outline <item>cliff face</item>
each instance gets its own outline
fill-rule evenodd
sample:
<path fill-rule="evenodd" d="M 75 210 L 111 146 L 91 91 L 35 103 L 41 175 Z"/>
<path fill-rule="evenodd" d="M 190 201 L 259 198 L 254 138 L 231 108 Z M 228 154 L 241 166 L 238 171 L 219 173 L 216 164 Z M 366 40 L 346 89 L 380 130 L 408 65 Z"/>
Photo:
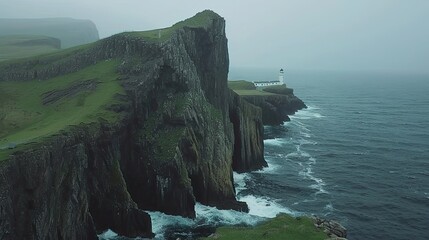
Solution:
<path fill-rule="evenodd" d="M 151 224 L 149 216 L 140 209 L 155 210 L 190 217 L 195 217 L 194 205 L 196 201 L 215 207 L 247 211 L 247 204 L 236 201 L 231 171 L 243 171 L 260 168 L 266 164 L 263 158 L 263 129 L 260 109 L 245 102 L 227 89 L 228 55 L 224 20 L 212 12 L 204 12 L 210 17 L 203 27 L 185 27 L 177 29 L 167 41 L 149 41 L 132 33 L 118 35 L 101 41 L 89 48 L 83 48 L 71 53 L 38 58 L 27 61 L 1 66 L 0 80 L 18 81 L 50 78 L 81 69 L 92 64 L 112 58 L 121 59 L 118 69 L 121 83 L 127 93 L 120 98 L 126 103 L 114 105 L 111 109 L 122 115 L 122 120 L 114 124 L 109 124 L 101 120 L 89 125 L 82 124 L 19 152 L 14 153 L 0 165 L 0 235 L 5 239 L 94 239 L 95 232 L 109 228 L 125 236 L 151 236 Z"/>
<path fill-rule="evenodd" d="M 143 211 L 138 209 L 128 193 L 119 168 L 118 144 L 119 140 L 116 132 L 106 126 L 96 124 L 89 126 L 78 126 L 70 133 L 54 136 L 44 144 L 34 147 L 30 150 L 12 155 L 8 161 L 2 163 L 0 170 L 0 186 L 1 190 L 0 205 L 0 236 L 4 239 L 96 239 L 96 229 L 102 229 L 111 228 L 120 233 L 132 236 L 150 236 L 151 224 L 149 216 Z"/>
<path fill-rule="evenodd" d="M 249 103 L 232 90 L 230 90 L 230 101 L 231 99 L 230 117 L 231 121 L 234 125 L 235 146 L 241 146 L 234 149 L 233 162 L 233 167 L 235 171 L 240 172 L 246 172 L 246 171 L 259 169 L 267 165 L 263 156 L 264 151 L 263 138 L 263 117 L 261 108 L 255 106 Z"/>
<path fill-rule="evenodd" d="M 279 125 L 286 121 L 290 120 L 288 115 L 291 115 L 300 110 L 307 107 L 306 106 L 303 101 L 291 93 L 289 94 L 266 95 L 264 96 L 242 96 L 242 98 L 252 104 L 261 108 L 262 110 L 262 117 L 264 125 Z"/>

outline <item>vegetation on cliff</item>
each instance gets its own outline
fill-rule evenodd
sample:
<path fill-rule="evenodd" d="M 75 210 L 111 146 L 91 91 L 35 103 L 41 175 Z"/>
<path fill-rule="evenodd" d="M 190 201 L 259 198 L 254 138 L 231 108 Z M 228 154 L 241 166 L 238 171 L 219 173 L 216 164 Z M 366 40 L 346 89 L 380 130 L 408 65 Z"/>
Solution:
<path fill-rule="evenodd" d="M 244 80 L 230 80 L 228 83 L 228 87 L 233 90 L 238 94 L 241 96 L 268 96 L 277 94 L 280 95 L 292 95 L 293 93 L 293 89 L 287 87 L 285 84 L 281 85 L 269 86 L 261 88 L 256 88 L 256 86 L 251 82 Z"/>
<path fill-rule="evenodd" d="M 33 81 L 6 81 L 0 82 L 0 152 L 12 144 L 16 147 L 29 142 L 39 141 L 44 137 L 54 134 L 72 125 L 77 125 L 81 123 L 90 123 L 102 118 L 108 121 L 113 122 L 118 120 L 118 114 L 113 111 L 108 109 L 108 107 L 119 101 L 115 96 L 124 92 L 117 79 L 118 75 L 115 71 L 119 61 L 109 60 L 88 67 L 76 72 L 41 81 L 37 80 Z"/>
<path fill-rule="evenodd" d="M 272 93 L 263 91 L 256 88 L 253 83 L 248 81 L 243 80 L 231 81 L 232 80 L 228 81 L 228 87 L 241 96 L 262 96 L 275 95 Z"/>
<path fill-rule="evenodd" d="M 284 95 L 292 95 L 293 93 L 293 89 L 289 88 L 284 84 L 283 85 L 271 86 L 266 87 L 262 89 L 265 92 L 277 94 Z"/>
<path fill-rule="evenodd" d="M 322 230 L 315 227 L 313 219 L 305 217 L 296 217 L 296 218 L 286 214 L 279 214 L 278 216 L 254 227 L 221 227 L 216 230 L 216 232 L 209 237 L 204 239 L 208 240 L 212 239 L 227 240 L 243 239 L 244 240 L 262 239 L 271 240 L 323 240 L 328 238 L 327 234 L 322 231 Z"/>
<path fill-rule="evenodd" d="M 185 27 L 190 28 L 206 28 L 210 24 L 213 19 L 218 17 L 218 15 L 212 11 L 208 10 L 198 13 L 194 16 L 185 20 L 179 22 L 175 24 L 170 27 L 160 29 L 148 30 L 150 31 L 131 32 L 125 33 L 131 36 L 138 37 L 142 37 L 147 40 L 152 41 L 158 41 L 156 42 L 164 41 L 170 38 L 172 33 L 173 33 L 177 30 Z"/>
<path fill-rule="evenodd" d="M 52 38 L 38 36 L 5 36 L 0 38 L 0 50 L 6 54 L 0 55 L 6 60 L 32 56 L 33 58 L 4 62 L 0 67 L 3 73 L 12 71 L 19 72 L 21 68 L 31 74 L 32 81 L 21 81 L 26 79 L 12 79 L 5 76 L 0 84 L 0 160 L 5 158 L 11 151 L 6 148 L 11 146 L 18 147 L 22 144 L 48 136 L 65 129 L 69 125 L 95 121 L 100 117 L 109 120 L 114 120 L 116 114 L 107 108 L 116 102 L 114 94 L 123 94 L 124 91 L 118 80 L 118 59 L 113 59 L 83 68 L 78 67 L 77 71 L 72 71 L 68 74 L 51 74 L 55 77 L 45 76 L 39 73 L 55 64 L 62 65 L 74 60 L 78 54 L 85 55 L 91 54 L 100 43 L 84 45 L 53 53 L 48 52 L 58 51 L 59 46 L 53 47 Z M 206 11 L 174 25 L 168 29 L 168 34 L 164 34 L 161 40 L 165 40 L 170 37 L 172 32 L 183 27 L 202 27 L 207 26 L 216 14 L 210 11 Z M 116 37 L 133 37 L 137 36 L 144 39 L 150 38 L 150 31 L 144 32 L 122 33 Z M 49 95 L 57 95 L 57 100 L 44 104 L 44 98 Z M 25 77 L 29 79 L 29 73 L 25 74 L 21 71 Z M 44 55 L 36 56 L 43 53 Z"/>
<path fill-rule="evenodd" d="M 253 83 L 243 80 L 238 81 L 228 81 L 228 87 L 248 102 L 262 109 L 262 117 L 264 125 L 279 125 L 286 121 L 290 120 L 288 115 L 294 114 L 297 111 L 306 107 L 303 101 L 293 94 L 293 89 L 289 88 L 285 85 L 279 85 L 260 88 L 256 88 Z"/>
<path fill-rule="evenodd" d="M 43 36 L 31 35 L 10 35 L 8 36 L 0 36 L 0 61 L 29 57 L 52 52 L 59 50 L 61 46 L 60 40 L 55 38 Z"/>
<path fill-rule="evenodd" d="M 205 11 L 189 19 L 174 25 L 164 37 L 152 42 L 143 32 L 119 34 L 90 44 L 30 58 L 0 62 L 0 147 L 0 159 L 9 159 L 0 163 L 0 210 L 0 235 L 6 234 L 11 239 L 30 239 L 35 235 L 43 239 L 93 239 L 96 232 L 109 228 L 125 236 L 152 236 L 150 218 L 142 209 L 195 218 L 195 202 L 226 209 L 248 211 L 247 205 L 236 200 L 232 172 L 258 169 L 266 164 L 263 155 L 263 129 L 260 109 L 243 101 L 226 86 L 229 63 L 224 19 L 211 11 Z"/>

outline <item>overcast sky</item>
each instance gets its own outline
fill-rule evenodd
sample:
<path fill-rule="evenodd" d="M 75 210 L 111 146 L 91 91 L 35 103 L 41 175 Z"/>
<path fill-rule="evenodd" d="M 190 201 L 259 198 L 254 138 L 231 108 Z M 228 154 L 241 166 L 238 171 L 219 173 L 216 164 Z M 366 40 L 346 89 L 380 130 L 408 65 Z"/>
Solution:
<path fill-rule="evenodd" d="M 141 0 L 0 0 L 0 18 L 19 18 L 68 17 L 90 19 L 97 25 L 101 37 L 106 37 L 119 32 L 133 30 L 144 30 L 169 26 L 176 22 L 187 18 L 204 9 L 212 9 L 225 18 L 227 23 L 227 35 L 229 42 L 230 63 L 232 67 L 249 67 L 272 68 L 285 67 L 298 70 L 333 70 L 419 72 L 429 73 L 429 0 L 267 0 L 263 1 L 249 0 L 245 1 L 231 0 L 185 0 L 177 1 L 155 0 L 151 1 Z"/>

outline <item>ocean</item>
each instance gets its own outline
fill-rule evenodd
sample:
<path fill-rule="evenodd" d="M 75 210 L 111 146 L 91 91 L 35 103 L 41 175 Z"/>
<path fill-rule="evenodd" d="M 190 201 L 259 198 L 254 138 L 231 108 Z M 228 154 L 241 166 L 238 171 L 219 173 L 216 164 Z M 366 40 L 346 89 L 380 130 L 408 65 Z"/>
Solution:
<path fill-rule="evenodd" d="M 253 225 L 283 211 L 296 216 L 305 215 L 314 215 L 338 221 L 348 229 L 348 240 L 369 239 L 386 239 L 393 240 L 412 239 L 417 240 L 429 239 L 429 76 L 406 74 L 312 72 L 285 72 L 285 80 L 288 86 L 294 89 L 294 93 L 305 102 L 308 108 L 297 112 L 290 121 L 281 126 L 265 127 L 265 157 L 269 166 L 259 171 L 234 175 L 238 199 L 249 204 L 250 214 L 219 210 L 198 204 L 196 208 L 197 212 L 197 220 L 192 220 L 169 216 L 156 212 L 151 212 L 157 239 L 174 239 L 178 237 L 192 239 L 220 225 L 248 224 Z M 277 72 L 269 70 L 255 69 L 251 70 L 231 69 L 230 79 L 265 80 L 276 78 Z"/>

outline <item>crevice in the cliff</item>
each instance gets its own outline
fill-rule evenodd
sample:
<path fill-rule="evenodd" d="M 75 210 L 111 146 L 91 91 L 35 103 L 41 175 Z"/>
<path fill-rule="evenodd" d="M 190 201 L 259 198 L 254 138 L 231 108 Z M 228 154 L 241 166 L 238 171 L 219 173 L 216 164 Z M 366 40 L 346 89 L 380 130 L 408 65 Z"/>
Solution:
<path fill-rule="evenodd" d="M 240 120 L 238 110 L 234 111 L 230 110 L 229 117 L 233 125 L 234 135 L 233 155 L 232 157 L 233 161 L 232 162 L 232 166 L 234 171 L 238 171 L 243 168 L 240 163 L 240 159 L 242 159 L 241 153 L 242 149 L 241 148 L 243 147 L 241 143 L 242 143 L 240 127 Z"/>

